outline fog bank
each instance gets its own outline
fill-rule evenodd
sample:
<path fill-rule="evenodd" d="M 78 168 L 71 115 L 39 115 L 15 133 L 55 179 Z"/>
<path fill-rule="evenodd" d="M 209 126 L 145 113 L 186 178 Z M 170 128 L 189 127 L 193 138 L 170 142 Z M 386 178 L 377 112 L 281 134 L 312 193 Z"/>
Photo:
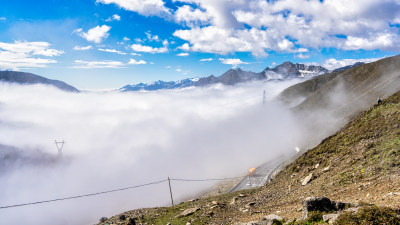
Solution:
<path fill-rule="evenodd" d="M 249 168 L 257 166 L 281 154 L 294 155 L 294 149 L 308 134 L 300 131 L 289 111 L 272 100 L 280 91 L 300 80 L 293 80 L 284 82 L 260 82 L 240 85 L 231 87 L 220 85 L 203 88 L 191 88 L 179 90 L 166 90 L 151 92 L 103 92 L 69 93 L 60 91 L 51 87 L 39 85 L 28 86 L 0 83 L 0 144 L 12 146 L 33 154 L 38 150 L 54 158 L 53 162 L 44 165 L 21 163 L 15 168 L 0 174 L 0 201 L 2 206 L 91 193 L 120 188 L 166 179 L 168 177 L 194 179 L 231 177 L 244 175 Z M 141 207 L 165 206 L 169 204 L 169 192 L 167 182 L 156 185 L 97 196 L 0 210 L 0 216 L 4 224 L 93 224 L 102 216 L 108 216 L 128 210 Z M 177 202 L 184 197 L 200 191 L 214 184 L 209 182 L 204 183 L 172 182 L 174 198 Z M 57 150 L 53 140 L 65 141 L 62 160 L 56 162 Z M 262 104 L 263 90 L 266 90 L 267 104 Z M 0 158 L 2 164 L 6 159 Z"/>

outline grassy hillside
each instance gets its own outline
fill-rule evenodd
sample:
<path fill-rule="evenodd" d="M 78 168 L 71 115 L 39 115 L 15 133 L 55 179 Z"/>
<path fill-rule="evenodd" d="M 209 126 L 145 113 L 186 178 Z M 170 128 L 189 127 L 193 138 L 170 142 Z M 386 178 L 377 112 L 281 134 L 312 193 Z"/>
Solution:
<path fill-rule="evenodd" d="M 400 91 L 381 104 L 361 113 L 334 135 L 325 139 L 316 147 L 309 150 L 292 163 L 288 165 L 270 182 L 266 186 L 249 190 L 226 194 L 183 203 L 173 207 L 134 210 L 115 216 L 99 224 L 129 224 L 129 218 L 135 218 L 136 223 L 159 224 L 185 224 L 189 222 L 193 224 L 230 224 L 258 220 L 271 213 L 277 214 L 289 220 L 301 217 L 301 203 L 303 199 L 312 196 L 325 196 L 338 201 L 358 203 L 367 202 L 379 206 L 400 207 L 400 106 Z M 302 180 L 311 173 L 314 175 L 312 181 L 303 187 Z M 185 216 L 178 216 L 188 209 L 193 209 L 195 213 Z M 126 216 L 124 220 L 120 219 L 121 215 Z"/>

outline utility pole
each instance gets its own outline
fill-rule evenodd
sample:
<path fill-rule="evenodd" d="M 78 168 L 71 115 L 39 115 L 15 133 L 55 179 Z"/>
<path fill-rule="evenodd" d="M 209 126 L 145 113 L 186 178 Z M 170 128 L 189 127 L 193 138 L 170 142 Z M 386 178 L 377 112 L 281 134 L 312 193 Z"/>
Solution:
<path fill-rule="evenodd" d="M 62 151 L 63 147 L 66 142 L 64 140 L 61 142 L 57 142 L 59 141 L 55 140 L 55 144 L 58 150 L 58 155 L 57 159 L 60 160 L 62 157 Z"/>
<path fill-rule="evenodd" d="M 266 102 L 266 92 L 264 89 L 263 96 L 263 104 L 267 103 Z"/>
<path fill-rule="evenodd" d="M 172 192 L 170 179 L 168 176 L 168 181 L 169 185 L 170 193 L 171 198 L 172 206 L 174 206 L 174 204 Z"/>

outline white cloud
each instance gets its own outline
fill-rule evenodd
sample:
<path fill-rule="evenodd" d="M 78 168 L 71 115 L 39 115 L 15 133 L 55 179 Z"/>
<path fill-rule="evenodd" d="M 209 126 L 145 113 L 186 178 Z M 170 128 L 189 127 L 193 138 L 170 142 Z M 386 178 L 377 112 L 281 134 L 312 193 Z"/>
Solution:
<path fill-rule="evenodd" d="M 109 60 L 105 61 L 90 61 L 76 60 L 74 61 L 75 65 L 71 68 L 86 69 L 93 69 L 112 68 L 122 68 L 126 65 L 122 62 L 118 61 L 113 61 Z"/>
<path fill-rule="evenodd" d="M 200 59 L 200 62 L 211 61 L 215 60 L 212 58 L 203 58 L 205 59 Z"/>
<path fill-rule="evenodd" d="M 337 48 L 347 50 L 355 50 L 359 49 L 372 50 L 376 49 L 400 51 L 400 35 L 397 27 L 390 24 L 400 24 L 400 5 L 398 0 L 387 0 L 383 1 L 369 0 L 356 0 L 349 2 L 345 0 L 327 0 L 323 1 L 295 0 L 266 1 L 254 0 L 179 0 L 189 4 L 182 6 L 175 12 L 176 22 L 189 22 L 190 29 L 180 30 L 175 31 L 174 35 L 190 43 L 192 51 L 225 54 L 235 52 L 249 52 L 257 56 L 266 56 L 269 51 L 297 53 L 307 52 L 309 48 Z M 293 39 L 300 48 L 294 50 Z M 196 12 L 206 13 L 206 17 L 200 15 L 196 16 Z M 206 27 L 199 27 L 203 20 L 208 22 L 203 23 Z M 187 21 L 183 18 L 179 19 L 181 15 L 186 15 Z M 197 5 L 199 9 L 192 9 L 193 4 Z"/>
<path fill-rule="evenodd" d="M 184 57 L 189 56 L 189 53 L 180 53 L 176 55 L 179 56 Z"/>
<path fill-rule="evenodd" d="M 113 49 L 100 49 L 102 48 L 98 49 L 100 51 L 112 53 L 116 53 L 121 55 L 125 55 L 128 53 L 123 52 Z"/>
<path fill-rule="evenodd" d="M 300 54 L 295 55 L 295 58 L 304 59 L 308 59 L 312 56 L 309 55 L 300 53 Z"/>
<path fill-rule="evenodd" d="M 121 17 L 119 15 L 115 14 L 113 16 L 106 19 L 106 22 L 116 21 L 120 21 L 121 19 Z"/>
<path fill-rule="evenodd" d="M 383 58 L 374 58 L 356 59 L 343 59 L 339 60 L 332 58 L 326 60 L 320 65 L 329 70 L 333 70 L 338 68 L 343 67 L 350 65 L 352 65 L 358 62 L 368 63 L 377 61 Z"/>
<path fill-rule="evenodd" d="M 275 37 L 267 30 L 258 30 L 253 28 L 248 30 L 239 30 L 220 28 L 213 26 L 201 28 L 194 28 L 190 30 L 178 30 L 174 32 L 174 35 L 184 40 L 189 41 L 191 45 L 190 50 L 193 51 L 221 54 L 226 54 L 236 52 L 250 52 L 254 55 L 259 56 L 267 56 L 266 50 L 285 51 L 290 51 L 293 47 L 295 45 L 284 37 Z"/>
<path fill-rule="evenodd" d="M 58 62 L 56 60 L 45 58 L 37 58 L 37 56 L 41 56 L 50 57 L 58 56 L 64 53 L 62 50 L 58 50 L 49 48 L 50 44 L 46 42 L 26 42 L 16 41 L 13 43 L 8 43 L 0 42 L 0 68 L 4 69 L 8 69 L 17 70 L 21 68 L 26 68 L 47 67 L 48 64 L 54 63 Z"/>
<path fill-rule="evenodd" d="M 167 16 L 171 14 L 169 9 L 165 7 L 165 3 L 161 0 L 98 0 L 96 1 L 105 4 L 115 4 L 122 8 L 127 9 L 125 10 L 133 11 L 145 16 Z"/>
<path fill-rule="evenodd" d="M 130 41 L 130 38 L 126 37 L 124 37 L 123 40 L 126 41 Z"/>
<path fill-rule="evenodd" d="M 130 64 L 138 65 L 143 64 L 147 64 L 147 62 L 143 60 L 136 61 L 135 59 L 129 59 L 131 60 L 127 63 Z"/>
<path fill-rule="evenodd" d="M 82 51 L 89 50 L 93 48 L 94 47 L 90 45 L 88 46 L 83 46 L 85 47 L 81 46 L 83 47 L 79 46 L 74 46 L 73 50 Z"/>
<path fill-rule="evenodd" d="M 246 62 L 244 62 L 239 59 L 235 58 L 229 58 L 225 59 L 223 58 L 218 59 L 222 62 L 221 63 L 225 64 L 232 65 L 233 68 L 236 68 L 238 65 L 243 64 L 249 64 Z"/>
<path fill-rule="evenodd" d="M 130 55 L 135 56 L 142 56 L 142 54 L 134 53 L 130 53 Z"/>
<path fill-rule="evenodd" d="M 168 43 L 167 41 L 163 41 L 163 47 L 158 48 L 144 45 L 140 44 L 135 44 L 131 45 L 132 50 L 136 51 L 137 52 L 142 52 L 154 54 L 157 53 L 164 53 L 168 52 Z"/>
<path fill-rule="evenodd" d="M 176 11 L 174 16 L 176 21 L 179 23 L 182 23 L 190 27 L 193 27 L 202 25 L 209 24 L 211 20 L 211 18 L 208 13 L 199 9 L 193 9 L 191 6 L 187 5 L 182 5 L 184 6 L 180 7 Z"/>
<path fill-rule="evenodd" d="M 0 17 L 0 21 L 6 21 L 8 19 L 5 17 Z"/>
<path fill-rule="evenodd" d="M 103 26 L 97 26 L 89 30 L 85 34 L 81 28 L 79 29 L 74 30 L 74 32 L 76 32 L 82 37 L 88 41 L 96 43 L 98 43 L 103 42 L 101 41 L 109 36 L 109 34 L 108 32 L 110 31 L 111 27 L 106 25 L 101 25 Z"/>
<path fill-rule="evenodd" d="M 183 45 L 178 47 L 178 49 L 180 49 L 186 51 L 190 51 L 191 48 L 190 47 L 188 43 L 184 43 Z"/>
<path fill-rule="evenodd" d="M 145 33 L 147 37 L 148 41 L 154 41 L 159 42 L 160 40 L 161 39 L 157 36 L 159 35 L 152 35 L 151 32 L 145 32 Z"/>

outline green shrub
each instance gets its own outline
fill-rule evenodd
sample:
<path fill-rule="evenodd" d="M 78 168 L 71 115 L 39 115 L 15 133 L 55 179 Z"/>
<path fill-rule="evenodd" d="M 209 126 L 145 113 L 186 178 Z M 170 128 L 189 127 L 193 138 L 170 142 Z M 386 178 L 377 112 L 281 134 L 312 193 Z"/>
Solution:
<path fill-rule="evenodd" d="M 340 215 L 334 224 L 337 225 L 365 225 L 363 224 L 376 225 L 384 224 L 389 225 L 400 225 L 400 211 L 396 210 L 386 207 L 368 206 L 363 208 L 357 213 L 346 212 Z"/>

